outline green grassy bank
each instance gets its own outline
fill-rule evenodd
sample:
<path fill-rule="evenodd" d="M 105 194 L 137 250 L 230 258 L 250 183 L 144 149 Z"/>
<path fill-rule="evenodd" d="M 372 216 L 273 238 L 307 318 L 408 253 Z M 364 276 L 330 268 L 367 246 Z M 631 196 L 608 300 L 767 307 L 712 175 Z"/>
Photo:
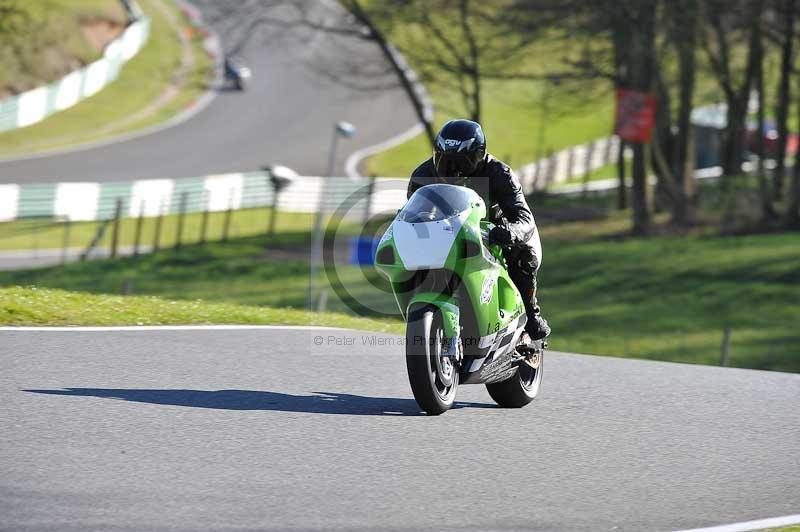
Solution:
<path fill-rule="evenodd" d="M 85 65 L 101 57 L 102 49 L 98 44 L 102 38 L 121 31 L 126 22 L 126 15 L 120 0 L 5 0 L 1 5 L 4 18 L 3 31 L 0 35 L 0 98 L 28 90 L 57 80 L 77 67 Z"/>

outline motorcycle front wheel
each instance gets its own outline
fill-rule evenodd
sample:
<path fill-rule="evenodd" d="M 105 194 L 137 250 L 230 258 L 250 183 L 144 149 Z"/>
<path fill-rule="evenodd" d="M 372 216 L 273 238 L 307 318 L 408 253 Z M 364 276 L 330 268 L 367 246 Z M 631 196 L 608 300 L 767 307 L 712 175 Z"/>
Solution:
<path fill-rule="evenodd" d="M 454 403 L 459 381 L 458 368 L 450 357 L 446 356 L 444 327 L 441 313 L 434 307 L 422 307 L 409 312 L 406 334 L 406 362 L 409 379 L 413 394 L 418 405 L 429 415 L 439 415 L 450 409 Z"/>

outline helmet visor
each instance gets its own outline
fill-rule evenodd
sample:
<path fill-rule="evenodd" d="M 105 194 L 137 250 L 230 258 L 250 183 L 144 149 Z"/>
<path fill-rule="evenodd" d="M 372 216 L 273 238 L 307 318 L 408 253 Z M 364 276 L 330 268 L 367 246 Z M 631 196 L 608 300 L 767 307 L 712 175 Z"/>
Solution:
<path fill-rule="evenodd" d="M 477 162 L 467 153 L 457 153 L 445 152 L 435 154 L 434 161 L 435 168 L 438 176 L 442 178 L 461 178 L 472 175 L 477 170 Z"/>

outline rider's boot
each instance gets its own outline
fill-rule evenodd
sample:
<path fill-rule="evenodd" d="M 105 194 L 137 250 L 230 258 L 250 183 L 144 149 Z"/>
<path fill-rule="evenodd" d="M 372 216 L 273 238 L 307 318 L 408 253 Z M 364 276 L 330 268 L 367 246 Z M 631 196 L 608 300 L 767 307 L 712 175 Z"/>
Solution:
<path fill-rule="evenodd" d="M 535 295 L 526 306 L 527 322 L 525 328 L 532 341 L 540 340 L 548 337 L 551 333 L 551 329 L 547 321 L 541 316 L 541 310 Z"/>

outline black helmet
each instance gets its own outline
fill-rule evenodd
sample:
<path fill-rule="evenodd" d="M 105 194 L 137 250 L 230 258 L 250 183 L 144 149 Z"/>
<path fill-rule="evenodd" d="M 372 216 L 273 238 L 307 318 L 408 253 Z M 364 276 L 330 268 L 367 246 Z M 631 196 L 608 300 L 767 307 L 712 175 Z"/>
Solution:
<path fill-rule="evenodd" d="M 477 170 L 486 153 L 486 141 L 481 127 L 477 122 L 461 119 L 448 121 L 442 128 L 435 139 L 433 161 L 437 175 L 442 178 L 461 178 L 473 175 Z"/>

